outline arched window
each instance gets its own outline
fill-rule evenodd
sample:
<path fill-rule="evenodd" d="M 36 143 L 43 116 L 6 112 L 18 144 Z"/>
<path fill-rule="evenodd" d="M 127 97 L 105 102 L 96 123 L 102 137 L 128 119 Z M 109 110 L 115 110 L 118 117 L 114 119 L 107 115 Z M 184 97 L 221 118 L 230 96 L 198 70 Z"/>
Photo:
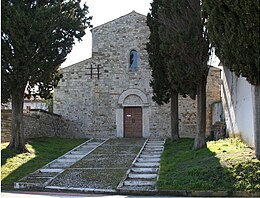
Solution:
<path fill-rule="evenodd" d="M 129 67 L 134 69 L 138 67 L 138 54 L 137 50 L 134 50 L 134 49 L 130 51 L 130 52 Z"/>

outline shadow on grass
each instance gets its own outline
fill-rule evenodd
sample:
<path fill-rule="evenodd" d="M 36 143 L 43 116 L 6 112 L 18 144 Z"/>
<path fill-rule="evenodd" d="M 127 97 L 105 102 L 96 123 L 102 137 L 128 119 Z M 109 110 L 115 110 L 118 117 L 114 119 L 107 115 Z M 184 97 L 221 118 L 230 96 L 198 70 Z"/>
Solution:
<path fill-rule="evenodd" d="M 12 150 L 6 148 L 1 150 L 2 157 L 1 174 L 1 178 L 5 177 L 1 182 L 1 187 L 5 190 L 9 189 L 13 189 L 14 182 L 15 182 L 29 174 L 35 171 L 51 161 L 55 159 L 80 144 L 87 140 L 85 139 L 64 139 L 53 137 L 51 138 L 38 138 L 29 140 L 27 147 L 31 153 L 26 153 L 20 154 Z"/>
<path fill-rule="evenodd" d="M 197 150 L 192 150 L 193 144 L 193 139 L 183 139 L 173 142 L 167 141 L 164 152 L 161 158 L 160 177 L 159 176 L 158 187 L 162 190 L 218 190 L 231 191 L 235 190 L 246 191 L 260 191 L 260 161 L 250 161 L 232 159 L 234 151 L 229 151 L 228 146 L 225 148 L 221 148 L 221 145 L 216 145 L 216 148 L 205 148 Z"/>
<path fill-rule="evenodd" d="M 18 155 L 19 153 L 20 155 L 20 153 L 13 150 L 11 150 L 7 148 L 3 149 L 1 151 L 1 166 L 5 165 L 7 161 L 8 158 L 12 158 Z"/>

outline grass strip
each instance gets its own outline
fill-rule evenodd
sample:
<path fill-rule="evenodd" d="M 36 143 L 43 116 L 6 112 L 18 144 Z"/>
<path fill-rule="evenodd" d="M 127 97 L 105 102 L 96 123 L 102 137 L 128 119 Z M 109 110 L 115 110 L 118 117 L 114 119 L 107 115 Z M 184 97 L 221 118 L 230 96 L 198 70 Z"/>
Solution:
<path fill-rule="evenodd" d="M 238 139 L 229 138 L 229 139 L 207 142 L 207 148 L 196 150 L 192 150 L 193 143 L 193 139 L 182 139 L 173 142 L 167 141 L 165 145 L 165 149 L 162 155 L 161 160 L 160 174 L 158 182 L 158 188 L 162 190 L 232 190 L 252 192 L 260 192 L 260 161 L 255 158 L 254 151 L 243 143 Z"/>
<path fill-rule="evenodd" d="M 35 171 L 51 161 L 64 154 L 75 147 L 82 143 L 86 141 L 86 139 L 67 139 L 52 137 L 50 138 L 38 138 L 29 140 L 26 146 L 29 149 L 30 153 L 25 153 L 19 154 L 13 150 L 7 149 L 8 143 L 2 143 L 1 146 L 1 186 L 3 190 L 13 189 L 13 183 L 24 177 L 30 173 Z"/>

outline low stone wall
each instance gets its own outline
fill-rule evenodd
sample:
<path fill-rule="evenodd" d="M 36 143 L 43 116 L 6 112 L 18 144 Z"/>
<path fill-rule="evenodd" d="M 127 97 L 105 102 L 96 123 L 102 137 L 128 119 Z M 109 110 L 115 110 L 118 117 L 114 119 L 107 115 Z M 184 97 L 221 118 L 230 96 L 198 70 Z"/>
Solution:
<path fill-rule="evenodd" d="M 12 111 L 10 110 L 1 110 L 1 142 L 6 142 L 10 141 L 10 138 L 11 134 L 10 136 L 11 126 L 11 115 Z"/>
<path fill-rule="evenodd" d="M 79 130 L 78 131 L 77 123 L 63 119 L 60 115 L 50 113 L 46 111 L 42 110 L 32 110 L 29 112 L 24 114 L 24 131 L 25 139 L 40 137 L 52 137 L 57 136 L 55 137 L 70 138 L 78 138 L 83 136 Z M 1 110 L 1 142 L 6 142 L 10 141 L 11 133 L 11 114 L 12 114 L 11 110 Z"/>

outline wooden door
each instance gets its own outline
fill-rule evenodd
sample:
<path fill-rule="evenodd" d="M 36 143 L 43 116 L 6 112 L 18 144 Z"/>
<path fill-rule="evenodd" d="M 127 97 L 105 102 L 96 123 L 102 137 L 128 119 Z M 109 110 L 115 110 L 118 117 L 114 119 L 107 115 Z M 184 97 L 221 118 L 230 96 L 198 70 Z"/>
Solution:
<path fill-rule="evenodd" d="M 141 138 L 142 136 L 142 108 L 140 107 L 125 107 L 124 110 L 124 137 L 134 137 Z"/>

